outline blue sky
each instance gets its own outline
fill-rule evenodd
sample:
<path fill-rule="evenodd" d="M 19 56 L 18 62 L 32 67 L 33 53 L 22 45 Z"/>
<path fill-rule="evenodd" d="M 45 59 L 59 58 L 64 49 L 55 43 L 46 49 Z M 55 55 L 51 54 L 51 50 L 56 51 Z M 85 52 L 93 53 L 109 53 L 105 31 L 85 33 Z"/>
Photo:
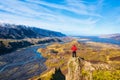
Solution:
<path fill-rule="evenodd" d="M 105 34 L 120 33 L 120 0 L 0 0 L 0 22 L 4 23 L 21 24 L 32 26 L 36 26 L 41 28 L 53 30 L 62 32 L 66 34 L 73 35 L 92 35 Z"/>

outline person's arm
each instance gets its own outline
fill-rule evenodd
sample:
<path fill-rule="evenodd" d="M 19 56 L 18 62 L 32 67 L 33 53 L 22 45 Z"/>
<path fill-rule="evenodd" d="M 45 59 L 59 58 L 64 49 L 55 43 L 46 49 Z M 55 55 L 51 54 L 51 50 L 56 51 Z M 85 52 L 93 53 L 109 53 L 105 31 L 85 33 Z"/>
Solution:
<path fill-rule="evenodd" d="M 73 50 L 73 47 L 71 47 L 71 50 Z"/>
<path fill-rule="evenodd" d="M 77 47 L 75 47 L 75 50 L 77 50 Z"/>

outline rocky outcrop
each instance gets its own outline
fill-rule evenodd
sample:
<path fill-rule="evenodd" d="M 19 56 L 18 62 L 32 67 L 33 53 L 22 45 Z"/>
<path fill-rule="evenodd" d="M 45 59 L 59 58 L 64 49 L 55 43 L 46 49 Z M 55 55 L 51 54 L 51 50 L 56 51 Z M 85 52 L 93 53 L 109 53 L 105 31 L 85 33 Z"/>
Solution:
<path fill-rule="evenodd" d="M 68 63 L 68 74 L 66 76 L 66 80 L 92 80 L 92 72 L 94 69 L 91 64 L 91 63 L 88 62 L 83 60 L 82 58 L 78 57 L 75 58 L 74 56 L 72 59 L 71 57 Z"/>
<path fill-rule="evenodd" d="M 63 74 L 61 70 L 59 69 L 61 68 L 55 68 L 50 70 L 39 76 L 35 78 L 29 79 L 31 80 L 96 80 L 96 77 L 96 76 L 100 77 L 98 76 L 100 75 L 95 75 L 97 71 L 104 71 L 102 72 L 107 71 L 108 71 L 112 68 L 106 63 L 100 62 L 96 63 L 92 63 L 83 59 L 84 58 L 78 57 L 71 57 L 68 61 L 67 68 L 68 68 L 67 72 L 68 70 L 67 74 Z M 104 79 L 99 79 L 99 78 L 97 80 L 102 80 Z M 66 76 L 66 79 L 65 78 Z"/>
<path fill-rule="evenodd" d="M 84 60 L 83 58 L 77 57 L 73 57 L 69 59 L 71 60 L 68 61 L 68 74 L 66 76 L 66 80 L 93 80 L 92 76 L 93 72 L 93 71 L 102 70 L 109 70 L 112 68 L 106 63 L 99 63 L 93 64 L 89 62 Z"/>

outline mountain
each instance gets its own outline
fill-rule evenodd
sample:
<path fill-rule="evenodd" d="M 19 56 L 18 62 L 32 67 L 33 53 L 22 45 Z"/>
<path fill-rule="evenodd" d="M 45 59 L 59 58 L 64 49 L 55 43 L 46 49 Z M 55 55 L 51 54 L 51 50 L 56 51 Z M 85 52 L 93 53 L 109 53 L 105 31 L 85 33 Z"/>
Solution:
<path fill-rule="evenodd" d="M 51 37 L 62 37 L 66 35 L 59 32 L 47 30 L 39 28 L 22 25 L 18 25 L 10 24 L 1 23 L 3 24 L 0 24 L 0 39 L 19 39 L 32 38 L 36 38 Z"/>
<path fill-rule="evenodd" d="M 111 37 L 110 38 L 118 40 L 120 40 L 120 34 L 115 34 Z"/>
<path fill-rule="evenodd" d="M 26 47 L 37 44 L 43 44 L 53 42 L 60 42 L 63 41 L 59 38 L 57 37 L 65 37 L 66 35 L 59 32 L 47 30 L 39 28 L 33 27 L 22 25 L 16 25 L 12 24 L 0 23 L 0 55 L 2 55 L 8 53 L 9 53 L 16 50 L 20 48 Z"/>
<path fill-rule="evenodd" d="M 120 40 L 120 33 L 115 33 L 117 34 L 113 34 L 103 35 L 99 36 L 102 38 L 109 38 L 117 40 Z"/>

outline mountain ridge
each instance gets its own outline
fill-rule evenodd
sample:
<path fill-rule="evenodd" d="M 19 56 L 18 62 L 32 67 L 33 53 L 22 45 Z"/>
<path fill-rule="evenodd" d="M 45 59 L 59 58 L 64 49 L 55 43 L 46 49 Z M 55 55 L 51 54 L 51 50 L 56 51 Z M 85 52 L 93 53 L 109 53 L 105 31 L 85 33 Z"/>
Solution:
<path fill-rule="evenodd" d="M 53 31 L 44 29 L 33 27 L 22 25 L 9 24 L 3 23 L 4 24 L 0 24 L 0 38 L 3 39 L 19 39 L 32 38 L 36 38 L 51 37 L 62 37 L 67 35 L 60 33 L 62 32 Z"/>
<path fill-rule="evenodd" d="M 59 42 L 63 41 L 58 37 L 66 37 L 66 35 L 60 32 L 48 30 L 43 29 L 39 28 L 33 27 L 22 25 L 11 24 L 5 23 L 0 23 L 0 55 L 4 54 L 9 53 L 16 50 L 20 48 L 27 47 L 32 45 L 41 44 L 53 42 Z"/>
<path fill-rule="evenodd" d="M 102 38 L 108 38 L 118 40 L 120 40 L 120 33 L 115 33 L 117 34 L 109 34 L 99 36 Z"/>

